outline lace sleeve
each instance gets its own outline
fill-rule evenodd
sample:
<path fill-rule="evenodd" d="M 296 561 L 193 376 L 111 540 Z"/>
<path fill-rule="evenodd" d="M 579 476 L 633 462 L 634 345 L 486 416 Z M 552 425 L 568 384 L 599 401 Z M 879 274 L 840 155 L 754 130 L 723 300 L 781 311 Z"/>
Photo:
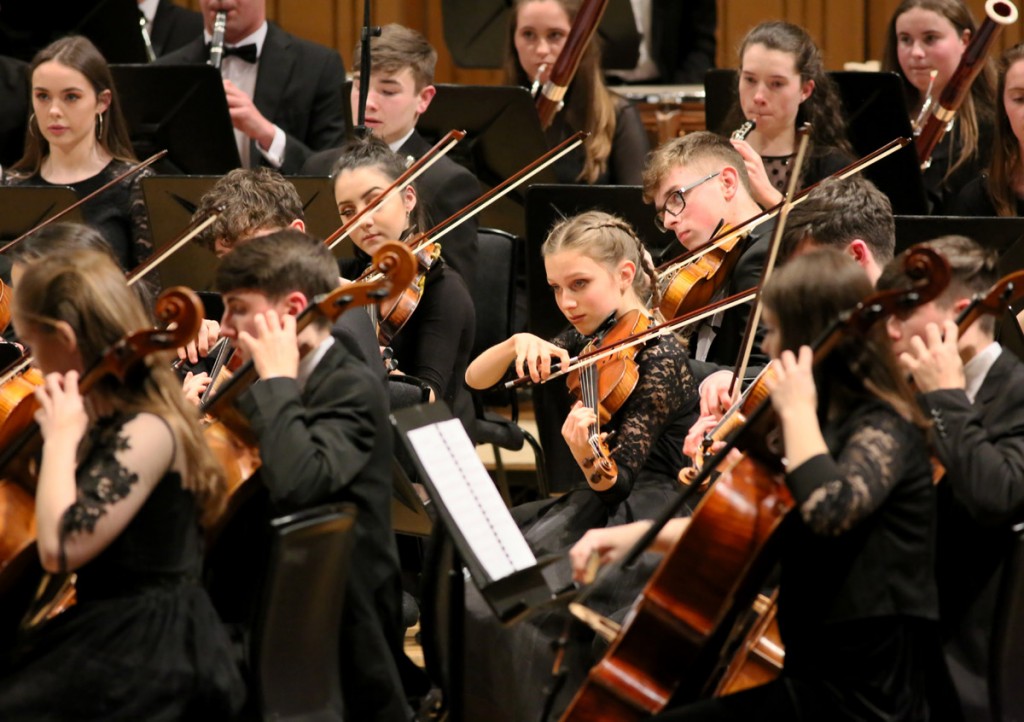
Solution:
<path fill-rule="evenodd" d="M 696 398 L 696 385 L 686 361 L 685 351 L 676 339 L 667 337 L 645 349 L 640 358 L 640 378 L 636 388 L 619 412 L 617 428 L 611 451 L 619 472 L 615 485 L 601 496 L 612 503 L 628 497 L 637 474 L 643 467 L 663 428 L 675 414 L 693 404 Z"/>
<path fill-rule="evenodd" d="M 802 520 L 814 533 L 827 536 L 837 536 L 849 531 L 879 507 L 908 470 L 909 461 L 918 457 L 912 451 L 912 444 L 922 444 L 921 438 L 915 439 L 912 427 L 889 408 L 879 408 L 862 416 L 856 423 L 856 427 L 835 456 L 823 454 L 812 458 L 787 473 L 787 481 L 797 503 Z"/>
<path fill-rule="evenodd" d="M 61 569 L 75 568 L 103 550 L 128 523 L 156 485 L 169 470 L 175 455 L 174 437 L 166 422 L 153 414 L 142 414 L 125 423 L 108 424 L 98 428 L 89 436 L 87 457 L 76 472 L 77 499 L 62 514 L 59 530 Z"/>

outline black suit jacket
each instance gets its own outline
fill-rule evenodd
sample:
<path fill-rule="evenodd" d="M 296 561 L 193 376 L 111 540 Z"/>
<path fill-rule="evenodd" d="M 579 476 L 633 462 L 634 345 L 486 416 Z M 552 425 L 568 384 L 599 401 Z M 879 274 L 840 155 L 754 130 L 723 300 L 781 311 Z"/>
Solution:
<path fill-rule="evenodd" d="M 402 654 L 401 593 L 396 544 L 390 527 L 392 435 L 387 419 L 385 388 L 345 346 L 336 343 L 325 353 L 302 390 L 294 379 L 273 378 L 256 382 L 238 401 L 258 437 L 262 465 L 259 474 L 273 507 L 281 512 L 332 502 L 353 502 L 358 509 L 353 560 L 346 591 L 342 624 L 341 676 L 346 715 L 359 720 L 404 720 L 409 718 L 397 662 Z"/>
<path fill-rule="evenodd" d="M 184 46 L 203 35 L 203 19 L 201 14 L 175 4 L 169 0 L 160 0 L 153 21 L 150 37 L 155 53 L 159 57 Z"/>
<path fill-rule="evenodd" d="M 675 84 L 702 84 L 706 71 L 714 67 L 716 52 L 716 37 L 717 10 L 715 0 L 652 0 L 652 55 L 660 74 L 656 82 Z"/>
<path fill-rule="evenodd" d="M 705 361 L 691 360 L 691 367 L 698 384 L 715 371 L 733 368 L 739 353 L 752 304 L 746 303 L 723 312 L 722 321 L 711 344 Z M 747 245 L 723 290 L 716 297 L 716 301 L 758 286 L 767 256 L 767 252 L 775 221 L 764 222 L 751 233 Z M 745 377 L 749 379 L 757 375 L 767 363 L 768 359 L 760 349 L 764 330 L 759 326 Z M 690 337 L 690 353 L 696 354 L 700 324 Z"/>
<path fill-rule="evenodd" d="M 1024 517 L 1024 365 L 1005 348 L 986 376 L 973 405 L 962 390 L 940 390 L 921 395 L 922 405 L 933 419 L 933 446 L 947 473 L 939 488 L 938 545 L 937 574 L 946 662 L 967 719 L 987 719 L 989 661 L 998 593 L 1007 556 L 1013 545 L 1012 525 Z"/>
<path fill-rule="evenodd" d="M 427 211 L 430 226 L 445 220 L 481 195 L 480 185 L 476 177 L 465 168 L 447 157 L 443 157 L 424 172 L 416 182 L 419 199 Z M 460 273 L 470 287 L 474 282 L 478 243 L 477 238 L 478 224 L 475 218 L 459 225 L 441 240 L 442 254 L 447 264 Z M 302 168 L 302 175 L 329 175 L 341 152 L 339 147 L 311 155 Z M 399 154 L 420 158 L 432 147 L 415 129 L 411 136 L 398 150 Z"/>
<path fill-rule="evenodd" d="M 259 61 L 259 70 L 253 99 L 256 106 L 266 118 L 282 129 L 287 136 L 284 158 L 280 171 L 286 174 L 297 173 L 308 156 L 314 151 L 341 145 L 346 127 L 342 89 L 345 81 L 345 70 L 338 52 L 294 36 L 269 22 L 267 35 Z M 161 64 L 200 64 L 207 62 L 207 52 L 202 34 L 189 44 L 157 60 Z M 253 147 L 250 157 L 267 165 L 258 149 Z"/>

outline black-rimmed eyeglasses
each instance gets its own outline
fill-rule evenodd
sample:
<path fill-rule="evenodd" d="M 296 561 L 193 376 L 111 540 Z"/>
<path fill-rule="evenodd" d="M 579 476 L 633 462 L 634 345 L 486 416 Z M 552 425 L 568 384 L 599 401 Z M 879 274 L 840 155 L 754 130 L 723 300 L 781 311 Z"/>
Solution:
<path fill-rule="evenodd" d="M 678 189 L 669 194 L 664 204 L 661 208 L 656 210 L 655 223 L 658 229 L 663 232 L 668 231 L 662 221 L 665 212 L 675 217 L 682 213 L 685 209 L 687 203 L 685 194 L 720 174 L 720 171 L 716 171 L 687 186 Z"/>

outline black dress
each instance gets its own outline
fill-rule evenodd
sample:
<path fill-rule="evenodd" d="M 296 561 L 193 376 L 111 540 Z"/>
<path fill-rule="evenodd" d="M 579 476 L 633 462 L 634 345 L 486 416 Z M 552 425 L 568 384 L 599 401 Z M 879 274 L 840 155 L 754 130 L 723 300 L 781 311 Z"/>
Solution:
<path fill-rule="evenodd" d="M 0 680 L 0 718 L 8 722 L 19 720 L 226 720 L 240 707 L 245 691 L 231 656 L 227 636 L 205 590 L 199 584 L 203 546 L 193 494 L 183 489 L 178 473 L 168 470 L 119 536 L 101 553 L 77 571 L 77 602 L 68 610 L 36 630 Z M 77 473 L 79 499 L 62 518 L 63 533 L 90 531 L 106 508 L 128 493 L 136 472 L 114 461 L 114 453 L 128 448 L 122 429 L 130 417 L 103 419 L 92 428 L 86 441 L 89 450 Z"/>
<path fill-rule="evenodd" d="M 147 258 L 153 251 L 149 220 L 141 186 L 141 179 L 153 173 L 148 168 L 108 189 L 82 207 L 82 215 L 85 223 L 99 232 L 110 245 L 119 264 L 125 271 L 130 271 Z M 113 160 L 97 175 L 73 184 L 51 184 L 38 173 L 25 175 L 14 172 L 6 173 L 1 181 L 6 185 L 15 185 L 51 187 L 69 185 L 80 199 L 87 196 L 129 169 L 131 165 L 123 161 Z"/>
<path fill-rule="evenodd" d="M 649 140 L 638 110 L 625 99 L 616 98 L 616 126 L 606 170 L 590 185 L 641 185 L 644 161 L 650 148 Z M 585 151 L 582 145 L 572 152 L 564 156 L 552 166 L 559 182 L 567 184 L 584 183 L 579 177 L 585 162 Z M 545 132 L 545 137 L 550 147 L 554 147 L 578 130 L 567 123 L 565 110 L 557 114 L 551 125 Z"/>
<path fill-rule="evenodd" d="M 948 210 L 949 215 L 979 217 L 999 216 L 988 188 L 989 178 L 988 173 L 983 173 L 965 184 Z M 1024 218 L 1024 198 L 1016 197 L 1016 216 Z"/>
<path fill-rule="evenodd" d="M 778 619 L 785 648 L 785 667 L 781 678 L 766 685 L 657 716 L 658 720 L 927 720 L 925 673 L 939 646 L 936 639 L 937 595 L 934 575 L 935 497 L 927 449 L 922 434 L 882 402 L 867 402 L 822 429 L 831 454 L 821 454 L 790 470 L 785 479 L 797 505 L 780 528 L 781 570 Z"/>
<path fill-rule="evenodd" d="M 543 570 L 552 590 L 569 587 L 572 573 L 564 554 L 587 530 L 655 517 L 673 497 L 679 484 L 675 476 L 684 465 L 681 446 L 692 419 L 697 396 L 684 345 L 670 335 L 650 344 L 638 355 L 640 382 L 625 404 L 602 431 L 615 431 L 611 449 L 619 471 L 617 483 L 607 492 L 596 494 L 586 483 L 553 500 L 543 500 L 514 508 L 512 513 L 536 555 L 559 554 L 563 558 Z M 552 683 L 553 642 L 566 630 L 567 613 L 563 611 L 541 614 L 506 629 L 500 626 L 475 587 L 467 586 L 466 638 L 472 641 L 467 650 L 466 677 L 466 719 L 497 721 L 539 720 L 545 703 L 545 687 Z M 648 553 L 629 571 L 619 571 L 594 590 L 586 606 L 620 621 L 661 558 Z M 572 624 L 565 652 L 566 679 L 559 684 L 551 708 L 556 713 L 563 708 L 603 650 L 594 646 L 594 634 L 580 624 Z M 586 340 L 572 330 L 554 340 L 575 356 Z"/>

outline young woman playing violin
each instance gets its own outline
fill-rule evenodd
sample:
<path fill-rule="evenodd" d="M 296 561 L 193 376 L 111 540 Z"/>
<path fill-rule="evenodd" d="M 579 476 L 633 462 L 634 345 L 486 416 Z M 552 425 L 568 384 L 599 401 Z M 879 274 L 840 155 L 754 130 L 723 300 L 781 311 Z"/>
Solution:
<path fill-rule="evenodd" d="M 223 498 L 222 474 L 200 433 L 192 411 L 186 404 L 166 358 L 155 357 L 143 362 L 121 382 L 107 378 L 80 394 L 79 380 L 119 338 L 153 326 L 149 316 L 108 254 L 82 249 L 54 254 L 25 268 L 15 293 L 13 316 L 18 332 L 47 378 L 36 394 L 42 408 L 36 415 L 44 441 L 36 495 L 37 546 L 44 569 L 54 573 L 76 572 L 77 603 L 33 632 L 0 674 L 0 718 L 7 720 L 68 719 L 229 719 L 245 694 L 226 637 L 207 594 L 198 583 L 202 565 L 201 519 L 212 519 Z"/>
<path fill-rule="evenodd" d="M 894 12 L 888 30 L 882 69 L 896 72 L 902 77 L 910 120 L 916 125 L 927 119 L 926 104 L 937 101 L 953 75 L 970 40 L 979 27 L 967 5 L 959 0 L 903 0 Z M 991 153 L 995 108 L 995 70 L 991 60 L 984 60 L 985 67 L 971 85 L 970 91 L 957 113 L 953 130 L 947 133 L 932 154 L 930 166 L 922 172 L 933 214 L 942 214 L 955 200 L 960 189 L 984 168 Z"/>
<path fill-rule="evenodd" d="M 801 186 L 806 187 L 842 169 L 852 161 L 852 149 L 847 139 L 841 116 L 836 113 L 839 103 L 838 91 L 826 72 L 821 51 L 803 28 L 783 21 L 770 21 L 756 26 L 745 37 L 739 50 L 738 98 L 727 120 L 728 131 L 734 131 L 748 120 L 757 123 L 746 139 L 734 138 L 731 142 L 744 158 L 757 202 L 765 208 L 779 203 L 785 190 L 797 144 L 796 129 L 805 122 L 811 122 L 812 150 L 803 170 Z"/>
<path fill-rule="evenodd" d="M 535 502 L 516 507 L 512 512 L 536 554 L 563 552 L 587 530 L 649 517 L 661 509 L 678 485 L 675 475 L 682 464 L 681 443 L 696 403 L 696 390 L 683 344 L 671 335 L 650 342 L 635 355 L 639 379 L 634 390 L 600 430 L 595 430 L 599 414 L 579 401 L 571 408 L 561 433 L 588 482 L 556 499 Z M 465 378 L 472 388 L 488 388 L 504 378 L 511 365 L 516 375 L 540 380 L 549 376 L 553 360 L 564 365 L 590 342 L 607 335 L 610 328 L 635 325 L 638 318 L 652 315 L 646 303 L 654 275 L 639 240 L 627 222 L 606 213 L 591 211 L 563 221 L 553 228 L 542 248 L 548 280 L 558 304 L 572 327 L 550 343 L 530 334 L 518 334 L 484 352 L 471 363 Z M 466 686 L 473 696 L 467 719 L 537 719 L 541 703 L 537 694 L 550 677 L 550 636 L 557 636 L 563 618 L 556 619 L 551 630 L 542 623 L 520 625 L 494 643 L 513 651 L 517 669 L 509 680 L 509 659 L 473 660 L 467 667 L 475 677 Z M 646 567 L 624 575 L 596 605 L 609 615 L 624 607 L 635 595 L 652 569 Z M 589 440 L 597 432 L 607 443 L 616 472 L 604 473 Z M 482 639 L 498 632 L 484 623 L 490 612 L 468 601 L 482 629 L 471 628 Z M 571 583 L 568 567 L 550 569 L 560 585 Z M 588 663 L 567 665 L 582 674 Z"/>
<path fill-rule="evenodd" d="M 771 387 L 771 401 L 779 420 L 787 467 L 785 480 L 796 506 L 780 528 L 781 569 L 778 618 L 786 652 L 783 676 L 764 686 L 664 713 L 658 720 L 926 720 L 924 670 L 928 655 L 934 653 L 933 623 L 937 618 L 933 523 L 935 497 L 922 417 L 887 344 L 884 325 L 876 324 L 866 337 L 848 338 L 813 368 L 810 345 L 838 315 L 871 293 L 871 285 L 857 263 L 836 249 L 820 249 L 796 258 L 775 273 L 764 292 L 765 350 L 776 360 L 778 377 Z M 621 557 L 649 526 L 649 521 L 628 526 L 589 532 L 570 552 L 575 572 L 582 580 L 588 558 L 595 553 L 605 562 Z M 688 519 L 670 521 L 653 546 L 662 552 L 685 532 Z"/>
<path fill-rule="evenodd" d="M 421 379 L 429 385 L 435 398 L 446 402 L 472 435 L 474 414 L 472 398 L 462 382 L 473 345 L 475 322 L 472 299 L 463 278 L 439 257 L 429 257 L 429 249 L 420 255 L 422 292 L 418 302 L 405 308 L 411 315 L 403 325 L 385 330 L 388 320 L 380 313 L 378 333 L 382 345 L 390 348 L 399 371 Z M 346 222 L 382 194 L 406 169 L 404 160 L 379 139 L 369 138 L 344 145 L 332 173 L 335 197 L 342 221 Z M 356 263 L 343 264 L 342 275 L 351 279 L 364 269 L 373 253 L 384 241 L 401 239 L 428 227 L 418 207 L 416 189 L 410 184 L 372 213 L 364 216 L 350 235 L 356 247 Z"/>

